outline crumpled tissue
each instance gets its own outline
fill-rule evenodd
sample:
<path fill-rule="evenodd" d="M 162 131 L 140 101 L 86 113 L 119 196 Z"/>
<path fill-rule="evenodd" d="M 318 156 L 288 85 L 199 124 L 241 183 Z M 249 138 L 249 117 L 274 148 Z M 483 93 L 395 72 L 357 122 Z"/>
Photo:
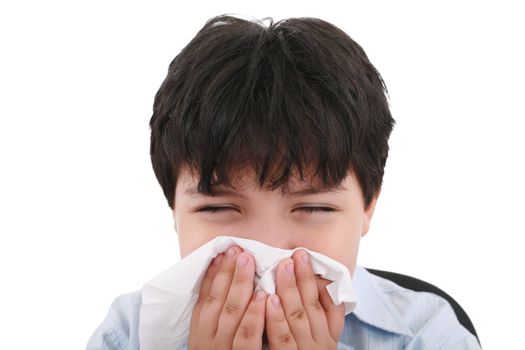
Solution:
<path fill-rule="evenodd" d="M 351 276 L 346 266 L 322 254 L 300 247 L 291 250 L 287 250 L 273 247 L 254 240 L 228 236 L 219 236 L 208 242 L 182 259 L 177 263 L 145 284 L 142 289 L 142 302 L 140 310 L 139 327 L 139 340 L 141 350 L 168 350 L 179 349 L 188 339 L 192 311 L 198 297 L 201 283 L 208 265 L 218 254 L 226 251 L 228 247 L 236 244 L 254 257 L 255 265 L 255 276 L 254 280 L 255 290 L 263 290 L 269 294 L 275 294 L 275 275 L 278 264 L 281 260 L 292 256 L 297 249 L 305 249 L 310 255 L 310 260 L 314 274 L 333 282 L 325 286 L 335 305 L 345 304 L 345 315 L 350 313 L 356 307 L 357 299 L 352 287 Z"/>

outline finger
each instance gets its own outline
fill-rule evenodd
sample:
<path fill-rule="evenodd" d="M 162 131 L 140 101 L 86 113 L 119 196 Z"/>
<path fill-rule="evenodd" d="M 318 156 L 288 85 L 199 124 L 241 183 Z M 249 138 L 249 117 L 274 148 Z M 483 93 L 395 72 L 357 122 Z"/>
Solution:
<path fill-rule="evenodd" d="M 292 257 L 295 263 L 295 267 L 297 286 L 301 296 L 301 299 L 307 314 L 313 339 L 320 343 L 328 337 L 328 325 L 325 312 L 319 300 L 318 286 L 317 285 L 316 276 L 314 275 L 310 264 L 308 252 L 301 250 L 294 253 L 293 257 Z"/>
<path fill-rule="evenodd" d="M 278 294 L 290 329 L 300 348 L 305 348 L 305 345 L 311 343 L 312 337 L 308 316 L 305 309 L 298 289 L 296 283 L 294 268 L 294 261 L 289 258 L 281 261 L 277 268 L 276 285 L 277 294 Z"/>
<path fill-rule="evenodd" d="M 236 259 L 237 255 L 242 251 L 238 246 L 232 246 L 227 251 L 214 278 L 209 292 L 203 302 L 201 308 L 199 318 L 202 322 L 199 322 L 200 334 L 211 337 L 215 335 L 220 314 L 228 293 L 235 269 Z"/>
<path fill-rule="evenodd" d="M 233 345 L 233 349 L 262 349 L 262 339 L 264 330 L 265 310 L 266 293 L 259 289 L 254 295 L 242 319 L 234 338 Z"/>
<path fill-rule="evenodd" d="M 214 280 L 215 276 L 219 270 L 221 263 L 224 258 L 225 253 L 219 253 L 213 260 L 209 266 L 204 277 L 201 285 L 200 294 L 207 296 L 209 294 L 213 280 Z"/>
<path fill-rule="evenodd" d="M 253 290 L 253 283 L 255 271 L 255 263 L 253 257 L 247 253 L 240 253 L 237 257 L 235 270 L 228 294 L 220 314 L 216 336 L 221 339 L 226 339 L 231 340 L 229 344 L 224 345 L 228 347 L 231 347 L 231 341 L 234 337 L 243 316 L 252 296 Z"/>
<path fill-rule="evenodd" d="M 323 308 L 325 311 L 328 324 L 329 331 L 331 336 L 336 342 L 338 341 L 344 326 L 345 318 L 345 308 L 343 303 L 336 305 L 333 303 L 332 299 L 327 290 L 326 286 L 332 282 L 318 277 L 317 281 L 318 285 L 319 299 Z"/>
<path fill-rule="evenodd" d="M 269 346 L 269 348 L 276 349 L 281 349 L 285 350 L 298 348 L 295 340 L 292 334 L 278 295 L 272 295 L 266 299 L 266 314 L 265 319 L 266 325 L 265 325 Z"/>
<path fill-rule="evenodd" d="M 221 262 L 225 255 L 221 253 L 216 256 L 212 261 L 208 267 L 206 271 L 199 291 L 199 295 L 196 303 L 192 312 L 190 327 L 190 338 L 192 338 L 192 334 L 191 330 L 196 330 L 198 327 L 200 312 L 203 302 L 206 298 L 211 288 L 211 285 L 216 274 L 219 269 Z"/>

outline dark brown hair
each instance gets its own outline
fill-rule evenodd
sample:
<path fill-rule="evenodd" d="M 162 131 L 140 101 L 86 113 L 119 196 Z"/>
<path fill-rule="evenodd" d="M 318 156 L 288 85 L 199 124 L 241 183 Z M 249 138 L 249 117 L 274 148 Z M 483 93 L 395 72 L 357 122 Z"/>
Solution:
<path fill-rule="evenodd" d="M 231 185 L 231 177 L 239 169 L 250 167 L 257 173 L 259 186 L 272 190 L 285 188 L 295 172 L 302 179 L 307 171 L 320 180 L 325 188 L 339 185 L 351 170 L 356 175 L 364 194 L 365 205 L 368 206 L 381 187 L 388 151 L 388 139 L 395 122 L 391 115 L 387 99 L 388 91 L 379 73 L 369 61 L 363 49 L 344 32 L 332 24 L 317 18 L 288 18 L 265 26 L 262 21 L 251 21 L 227 15 L 222 15 L 210 19 L 191 41 L 171 62 L 167 76 L 156 94 L 151 121 L 151 158 L 154 171 L 170 207 L 173 209 L 176 182 L 181 169 L 185 166 L 199 177 L 198 191 L 211 195 L 215 185 Z"/>

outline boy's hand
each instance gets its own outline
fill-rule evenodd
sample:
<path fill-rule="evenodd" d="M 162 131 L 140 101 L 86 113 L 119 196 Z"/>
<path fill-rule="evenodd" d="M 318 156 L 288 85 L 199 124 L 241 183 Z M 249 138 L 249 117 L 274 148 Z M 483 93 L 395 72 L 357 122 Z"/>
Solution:
<path fill-rule="evenodd" d="M 255 271 L 255 264 L 252 256 L 243 252 L 239 246 L 232 246 L 226 253 L 218 255 L 210 265 L 207 270 L 201 286 L 198 300 L 192 313 L 188 346 L 190 350 L 197 349 L 262 349 L 262 337 L 264 329 L 264 314 L 266 294 L 262 291 L 253 296 L 253 282 Z"/>
<path fill-rule="evenodd" d="M 278 265 L 276 280 L 277 294 L 269 297 L 266 303 L 266 320 L 265 325 L 269 343 L 270 349 L 336 349 L 338 340 L 344 326 L 344 304 L 334 305 L 325 287 L 330 282 L 314 275 L 309 260 L 308 253 L 303 250 L 295 252 L 291 259 L 285 259 Z"/>

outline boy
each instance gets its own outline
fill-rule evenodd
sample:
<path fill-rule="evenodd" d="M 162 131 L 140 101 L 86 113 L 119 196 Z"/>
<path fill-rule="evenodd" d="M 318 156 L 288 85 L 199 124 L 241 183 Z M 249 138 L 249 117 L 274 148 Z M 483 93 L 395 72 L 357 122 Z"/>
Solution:
<path fill-rule="evenodd" d="M 265 341 L 273 349 L 479 349 L 476 339 L 460 325 L 448 303 L 435 295 L 410 291 L 369 273 L 356 263 L 360 238 L 366 234 L 379 194 L 388 151 L 388 141 L 394 122 L 389 110 L 384 82 L 360 46 L 337 27 L 316 18 L 294 18 L 265 24 L 228 16 L 219 16 L 209 20 L 196 36 L 170 64 L 168 75 L 156 95 L 151 122 L 151 157 L 154 171 L 172 210 L 182 258 L 225 231 L 229 235 L 256 240 L 283 249 L 302 247 L 319 252 L 344 264 L 350 272 L 358 300 L 356 309 L 345 317 L 342 305 L 334 305 L 325 288 L 328 282 L 313 274 L 306 251 L 300 250 L 280 263 L 276 273 L 276 295 L 253 292 L 254 258 L 236 245 L 217 256 L 207 269 L 192 316 L 188 344 L 189 349 L 260 349 Z M 138 331 L 141 290 L 116 298 L 107 317 L 89 341 L 88 349 L 139 349 Z"/>

